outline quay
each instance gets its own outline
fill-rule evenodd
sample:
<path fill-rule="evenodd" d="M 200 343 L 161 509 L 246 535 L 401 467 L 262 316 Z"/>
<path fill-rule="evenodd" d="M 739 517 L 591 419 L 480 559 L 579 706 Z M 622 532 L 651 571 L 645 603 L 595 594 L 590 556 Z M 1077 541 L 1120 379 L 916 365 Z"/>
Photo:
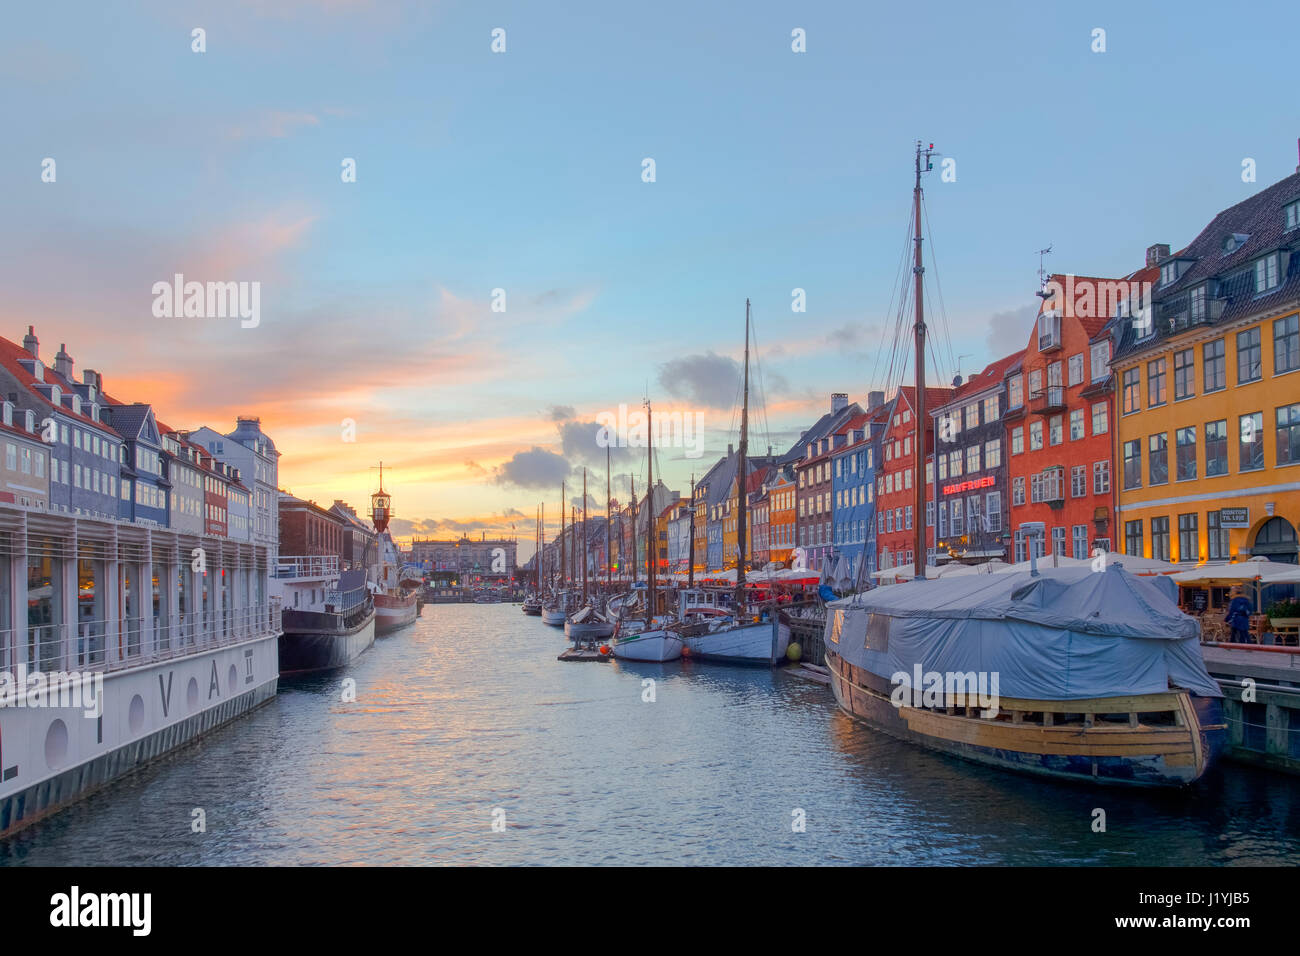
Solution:
<path fill-rule="evenodd" d="M 1219 682 L 1224 694 L 1224 714 L 1228 727 L 1227 758 L 1300 775 L 1300 648 L 1259 648 L 1240 645 L 1208 644 L 1202 647 L 1207 670 Z"/>

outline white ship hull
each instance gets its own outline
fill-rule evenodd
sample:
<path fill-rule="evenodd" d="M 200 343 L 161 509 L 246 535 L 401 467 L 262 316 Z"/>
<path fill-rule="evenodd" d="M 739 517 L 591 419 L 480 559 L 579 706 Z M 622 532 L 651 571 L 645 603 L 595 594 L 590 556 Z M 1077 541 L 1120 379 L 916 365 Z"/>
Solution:
<path fill-rule="evenodd" d="M 564 611 L 553 608 L 544 608 L 541 613 L 542 622 L 549 625 L 561 627 L 565 624 L 567 616 Z"/>
<path fill-rule="evenodd" d="M 566 621 L 564 628 L 566 636 L 573 640 L 592 640 L 610 637 L 613 633 L 615 625 L 611 622 L 599 621 L 573 622 Z"/>
<path fill-rule="evenodd" d="M 686 646 L 689 656 L 700 659 L 770 666 L 784 658 L 789 642 L 789 628 L 779 627 L 774 649 L 773 626 L 771 621 L 741 626 L 686 638 Z"/>
<path fill-rule="evenodd" d="M 619 659 L 636 661 L 663 662 L 679 659 L 683 654 L 683 640 L 673 632 L 659 629 L 640 633 L 614 642 L 612 646 L 612 654 Z"/>
<path fill-rule="evenodd" d="M 277 694 L 279 668 L 276 635 L 272 634 L 124 671 L 104 673 L 102 715 L 87 716 L 83 707 L 0 707 L 0 835 L 8 834 L 56 811 L 124 775 L 263 704 Z"/>

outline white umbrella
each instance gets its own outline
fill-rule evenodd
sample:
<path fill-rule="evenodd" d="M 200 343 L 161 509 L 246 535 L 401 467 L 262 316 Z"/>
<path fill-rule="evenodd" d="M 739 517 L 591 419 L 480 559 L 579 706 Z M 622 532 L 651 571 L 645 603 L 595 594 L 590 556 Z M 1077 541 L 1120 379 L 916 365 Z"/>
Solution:
<path fill-rule="evenodd" d="M 1180 570 L 1179 566 L 1174 564 L 1157 559 L 1134 555 L 1130 555 L 1114 552 L 1107 552 L 1091 560 L 1103 560 L 1107 568 L 1112 564 L 1120 564 L 1124 570 L 1134 574 L 1162 574 Z"/>

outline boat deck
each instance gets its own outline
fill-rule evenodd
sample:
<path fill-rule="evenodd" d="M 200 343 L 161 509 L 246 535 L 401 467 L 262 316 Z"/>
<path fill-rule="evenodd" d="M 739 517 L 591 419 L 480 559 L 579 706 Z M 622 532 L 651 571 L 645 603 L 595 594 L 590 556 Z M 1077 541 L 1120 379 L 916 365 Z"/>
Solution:
<path fill-rule="evenodd" d="M 612 659 L 613 654 L 600 654 L 598 650 L 590 647 L 576 648 L 571 647 L 557 655 L 557 660 L 567 662 L 606 662 Z"/>

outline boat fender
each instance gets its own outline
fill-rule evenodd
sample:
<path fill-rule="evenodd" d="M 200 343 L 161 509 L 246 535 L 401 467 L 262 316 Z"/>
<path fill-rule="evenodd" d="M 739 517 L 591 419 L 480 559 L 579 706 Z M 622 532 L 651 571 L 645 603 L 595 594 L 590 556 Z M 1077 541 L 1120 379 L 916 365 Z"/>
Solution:
<path fill-rule="evenodd" d="M 607 655 L 611 653 L 611 649 L 609 645 L 601 645 L 598 650 L 602 656 Z"/>

